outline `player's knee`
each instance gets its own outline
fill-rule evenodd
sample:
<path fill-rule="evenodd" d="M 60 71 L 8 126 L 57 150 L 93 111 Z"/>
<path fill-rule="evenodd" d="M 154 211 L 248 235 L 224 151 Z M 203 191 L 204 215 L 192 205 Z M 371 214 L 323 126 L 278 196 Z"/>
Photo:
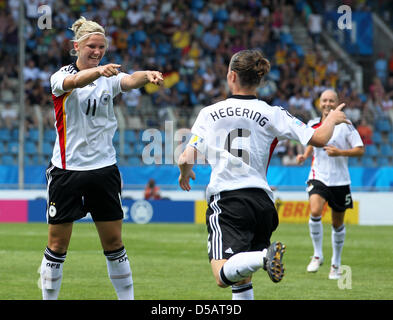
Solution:
<path fill-rule="evenodd" d="M 228 286 L 228 285 L 222 282 L 221 279 L 216 279 L 216 283 L 218 287 L 223 288 L 227 288 Z"/>
<path fill-rule="evenodd" d="M 118 249 L 124 246 L 122 242 L 121 238 L 117 237 L 110 237 L 103 240 L 102 241 L 102 245 L 104 250 L 107 251 L 113 251 Z"/>

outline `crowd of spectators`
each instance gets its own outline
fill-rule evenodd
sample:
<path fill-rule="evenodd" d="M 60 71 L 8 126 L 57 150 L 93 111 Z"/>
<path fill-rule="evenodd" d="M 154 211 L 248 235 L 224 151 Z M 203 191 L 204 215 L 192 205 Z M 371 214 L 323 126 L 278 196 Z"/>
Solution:
<path fill-rule="evenodd" d="M 355 126 L 362 125 L 372 128 L 376 118 L 388 116 L 393 123 L 393 51 L 390 57 L 384 57 L 386 64 L 386 77 L 381 77 L 383 62 L 376 65 L 375 79 L 366 94 L 359 94 L 350 83 L 340 81 L 338 64 L 333 55 L 325 57 L 319 48 L 318 21 L 310 21 L 310 31 L 315 46 L 305 52 L 286 37 L 296 15 L 313 19 L 305 0 L 250 0 L 246 1 L 210 0 L 165 1 L 153 0 L 128 1 L 118 0 L 90 0 L 44 1 L 51 9 L 52 29 L 37 28 L 38 8 L 43 2 L 39 0 L 25 0 L 26 14 L 26 64 L 24 71 L 26 97 L 25 104 L 27 129 L 37 127 L 39 120 L 33 106 L 38 106 L 41 112 L 44 128 L 53 128 L 54 121 L 49 82 L 49 76 L 63 65 L 71 63 L 74 58 L 70 56 L 72 33 L 69 29 L 73 22 L 81 16 L 94 20 L 104 26 L 110 44 L 102 63 L 121 63 L 123 71 L 130 73 L 134 70 L 153 69 L 162 71 L 165 77 L 163 89 L 151 85 L 116 97 L 115 105 L 121 109 L 128 129 L 141 130 L 151 127 L 162 128 L 166 108 L 172 108 L 180 127 L 189 127 L 194 108 L 207 105 L 226 98 L 228 94 L 226 83 L 227 67 L 231 56 L 238 51 L 247 48 L 259 48 L 271 62 L 271 72 L 258 89 L 258 97 L 271 104 L 282 106 L 305 122 L 318 115 L 318 96 L 325 89 L 331 87 L 338 91 L 340 101 L 347 104 L 346 111 Z M 0 126 L 14 129 L 18 124 L 18 115 L 15 107 L 17 102 L 18 53 L 18 33 L 17 22 L 19 0 L 0 1 L 0 93 L 1 113 Z M 287 147 L 295 154 L 297 148 Z"/>

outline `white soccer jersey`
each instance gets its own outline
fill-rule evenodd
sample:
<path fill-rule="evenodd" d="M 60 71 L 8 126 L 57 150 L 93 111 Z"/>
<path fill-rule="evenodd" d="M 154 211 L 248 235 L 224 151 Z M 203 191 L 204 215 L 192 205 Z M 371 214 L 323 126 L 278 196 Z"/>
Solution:
<path fill-rule="evenodd" d="M 63 67 L 51 76 L 50 80 L 52 93 L 52 97 L 54 102 L 55 125 L 57 136 L 53 151 L 52 162 L 56 167 L 72 170 L 89 170 L 96 169 L 115 164 L 116 162 L 116 153 L 112 143 L 112 139 L 117 128 L 117 122 L 113 108 L 113 98 L 121 92 L 120 80 L 126 73 L 120 73 L 116 76 L 108 77 L 101 77 L 83 88 L 77 88 L 67 92 L 63 90 L 63 82 L 66 77 L 79 71 L 74 63 Z"/>
<path fill-rule="evenodd" d="M 288 113 L 285 109 L 278 107 L 273 107 L 253 96 L 235 95 L 225 100 L 204 108 L 200 112 L 191 130 L 193 136 L 189 143 L 204 155 L 212 168 L 210 182 L 207 188 L 207 198 L 222 191 L 246 188 L 259 188 L 264 189 L 273 201 L 273 194 L 267 182 L 266 175 L 270 159 L 278 140 L 287 139 L 294 139 L 300 141 L 304 146 L 308 143 L 314 133 L 313 129 Z"/>
<path fill-rule="evenodd" d="M 351 182 L 348 167 L 348 157 L 338 156 L 340 157 L 332 157 L 328 156 L 327 152 L 322 148 L 313 147 L 313 155 L 311 168 L 308 179 L 313 179 L 318 180 L 329 186 L 336 186 L 349 185 Z M 363 146 L 363 143 L 359 134 L 353 126 L 343 123 L 336 126 L 332 136 L 326 145 L 332 145 L 340 149 L 351 149 L 355 147 Z M 308 121 L 308 125 L 314 128 L 318 128 L 321 124 L 319 118 Z"/>

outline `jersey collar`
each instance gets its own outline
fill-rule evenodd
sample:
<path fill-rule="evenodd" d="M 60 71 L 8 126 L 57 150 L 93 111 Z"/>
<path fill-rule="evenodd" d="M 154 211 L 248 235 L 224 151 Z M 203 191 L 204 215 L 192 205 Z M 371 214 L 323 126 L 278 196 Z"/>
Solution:
<path fill-rule="evenodd" d="M 242 95 L 238 94 L 236 95 L 231 95 L 227 98 L 229 99 L 230 98 L 240 99 L 249 100 L 256 99 L 258 98 L 254 95 Z"/>
<path fill-rule="evenodd" d="M 76 64 L 76 62 L 72 62 L 71 64 L 75 69 L 78 73 L 80 71 Z"/>

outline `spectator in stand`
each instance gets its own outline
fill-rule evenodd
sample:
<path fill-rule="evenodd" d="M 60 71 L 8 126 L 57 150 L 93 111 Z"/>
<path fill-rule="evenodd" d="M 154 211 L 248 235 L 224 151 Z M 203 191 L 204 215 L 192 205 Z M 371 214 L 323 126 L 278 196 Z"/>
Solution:
<path fill-rule="evenodd" d="M 378 54 L 378 59 L 375 61 L 374 68 L 376 75 L 381 81 L 384 85 L 385 84 L 387 79 L 388 73 L 388 62 L 383 51 Z"/>
<path fill-rule="evenodd" d="M 147 200 L 157 200 L 161 199 L 160 190 L 160 188 L 156 185 L 155 180 L 151 178 L 145 188 L 144 195 L 144 199 Z"/>
<path fill-rule="evenodd" d="M 322 17 L 320 14 L 314 13 L 310 13 L 312 14 L 309 14 L 307 23 L 308 25 L 308 31 L 310 35 L 314 45 L 315 47 L 320 41 L 320 37 L 322 30 Z"/>
<path fill-rule="evenodd" d="M 386 86 L 386 94 L 387 94 L 389 98 L 393 98 L 393 74 L 391 74 L 388 79 Z"/>
<path fill-rule="evenodd" d="M 373 144 L 372 135 L 373 137 L 373 129 L 367 122 L 365 118 L 362 118 L 361 122 L 360 123 L 356 128 L 364 144 L 367 145 Z"/>
<path fill-rule="evenodd" d="M 202 38 L 202 46 L 208 54 L 210 54 L 214 52 L 217 48 L 221 40 L 218 29 L 215 27 L 213 27 L 205 33 Z"/>
<path fill-rule="evenodd" d="M 388 61 L 388 68 L 389 76 L 393 76 L 393 50 L 392 48 L 391 54 Z"/>
<path fill-rule="evenodd" d="M 36 80 L 39 78 L 40 70 L 40 69 L 36 67 L 36 64 L 34 60 L 32 59 L 30 59 L 24 69 L 24 80 L 27 81 L 31 79 L 32 80 Z"/>
<path fill-rule="evenodd" d="M 376 77 L 374 77 L 373 82 L 370 86 L 369 89 L 370 94 L 372 99 L 373 100 L 377 103 L 380 103 L 382 100 L 385 93 L 385 91 L 380 78 Z"/>
<path fill-rule="evenodd" d="M 360 123 L 361 119 L 361 113 L 360 109 L 356 107 L 356 102 L 352 100 L 348 100 L 347 105 L 347 106 L 344 112 L 349 120 L 353 123 L 355 127 Z"/>
<path fill-rule="evenodd" d="M 384 113 L 390 120 L 393 125 L 393 97 L 392 97 L 387 94 L 385 94 L 381 102 L 382 109 Z"/>
<path fill-rule="evenodd" d="M 11 130 L 12 129 L 17 127 L 18 125 L 18 112 L 15 108 L 14 109 L 10 103 L 6 103 L 1 111 L 1 121 L 0 123 L 2 127 L 5 127 Z"/>

